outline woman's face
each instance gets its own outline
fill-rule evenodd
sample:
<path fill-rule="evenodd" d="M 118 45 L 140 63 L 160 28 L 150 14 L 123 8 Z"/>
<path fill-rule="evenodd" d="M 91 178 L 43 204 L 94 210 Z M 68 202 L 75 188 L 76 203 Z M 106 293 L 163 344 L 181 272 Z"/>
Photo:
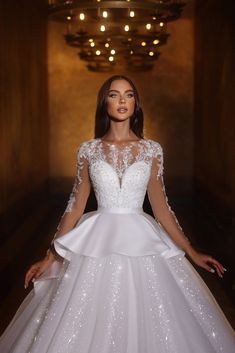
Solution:
<path fill-rule="evenodd" d="M 132 87 L 129 82 L 123 79 L 115 80 L 112 82 L 108 92 L 107 99 L 107 111 L 110 117 L 116 120 L 122 121 L 128 119 L 132 116 L 134 112 L 135 104 L 134 92 Z"/>

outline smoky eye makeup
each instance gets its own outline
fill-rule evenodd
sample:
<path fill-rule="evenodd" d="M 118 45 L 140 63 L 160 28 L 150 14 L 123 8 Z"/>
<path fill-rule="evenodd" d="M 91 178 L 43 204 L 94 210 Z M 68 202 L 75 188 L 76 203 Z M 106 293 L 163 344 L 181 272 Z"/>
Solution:
<path fill-rule="evenodd" d="M 120 93 L 119 92 L 115 90 L 111 90 L 110 92 L 109 90 L 108 97 L 113 97 L 118 96 L 116 95 Z M 133 96 L 134 98 L 134 91 L 130 90 L 130 91 L 125 92 L 127 96 L 132 98 Z"/>

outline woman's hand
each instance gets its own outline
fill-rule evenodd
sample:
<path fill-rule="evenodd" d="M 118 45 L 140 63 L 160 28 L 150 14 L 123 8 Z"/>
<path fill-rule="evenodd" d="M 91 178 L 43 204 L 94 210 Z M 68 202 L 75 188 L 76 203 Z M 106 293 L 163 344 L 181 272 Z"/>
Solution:
<path fill-rule="evenodd" d="M 24 286 L 25 290 L 27 288 L 29 283 L 32 279 L 36 279 L 42 275 L 53 262 L 55 259 L 54 255 L 53 255 L 50 251 L 48 255 L 47 255 L 41 260 L 37 262 L 30 266 L 29 270 L 26 272 Z"/>
<path fill-rule="evenodd" d="M 193 261 L 194 263 L 210 272 L 217 272 L 218 276 L 222 278 L 224 273 L 226 270 L 220 263 L 211 256 L 206 254 L 201 253 L 197 251 L 194 249 L 195 250 L 191 250 L 188 254 Z M 214 268 L 213 268 L 207 264 L 211 264 Z"/>

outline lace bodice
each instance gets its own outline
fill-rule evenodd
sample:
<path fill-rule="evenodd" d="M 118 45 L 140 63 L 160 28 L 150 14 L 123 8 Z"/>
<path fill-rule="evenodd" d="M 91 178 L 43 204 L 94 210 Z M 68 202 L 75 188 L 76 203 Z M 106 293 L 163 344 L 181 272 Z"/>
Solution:
<path fill-rule="evenodd" d="M 113 207 L 130 208 L 142 208 L 146 190 L 154 214 L 155 220 L 171 234 L 182 241 L 182 235 L 189 241 L 185 235 L 177 219 L 168 202 L 163 179 L 163 150 L 161 146 L 158 142 L 148 139 L 140 139 L 132 142 L 116 143 L 112 143 L 105 141 L 100 138 L 96 138 L 81 143 L 77 152 L 77 171 L 72 191 L 69 198 L 67 206 L 59 224 L 53 240 L 58 237 L 73 229 L 83 213 L 90 193 L 91 187 L 93 187 L 97 201 L 99 207 L 109 208 Z"/>
<path fill-rule="evenodd" d="M 67 207 L 65 212 L 70 212 L 76 201 L 76 195 L 79 185 L 83 182 L 82 169 L 86 167 L 85 164 L 87 164 L 90 178 L 92 183 L 97 200 L 98 206 L 107 207 L 142 207 L 146 191 L 148 181 L 151 171 L 151 166 L 153 158 L 157 158 L 158 164 L 158 171 L 156 177 L 159 178 L 163 171 L 163 156 L 161 147 L 159 143 L 149 140 L 140 139 L 140 140 L 119 145 L 107 142 L 100 139 L 95 139 L 82 143 L 78 152 L 78 158 L 77 179 Z"/>

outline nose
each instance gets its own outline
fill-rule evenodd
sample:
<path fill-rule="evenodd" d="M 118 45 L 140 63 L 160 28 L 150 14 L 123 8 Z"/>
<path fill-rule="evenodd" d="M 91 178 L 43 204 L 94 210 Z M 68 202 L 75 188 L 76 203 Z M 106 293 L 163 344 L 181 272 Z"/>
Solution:
<path fill-rule="evenodd" d="M 125 98 L 121 96 L 120 98 L 120 102 L 125 102 Z"/>

